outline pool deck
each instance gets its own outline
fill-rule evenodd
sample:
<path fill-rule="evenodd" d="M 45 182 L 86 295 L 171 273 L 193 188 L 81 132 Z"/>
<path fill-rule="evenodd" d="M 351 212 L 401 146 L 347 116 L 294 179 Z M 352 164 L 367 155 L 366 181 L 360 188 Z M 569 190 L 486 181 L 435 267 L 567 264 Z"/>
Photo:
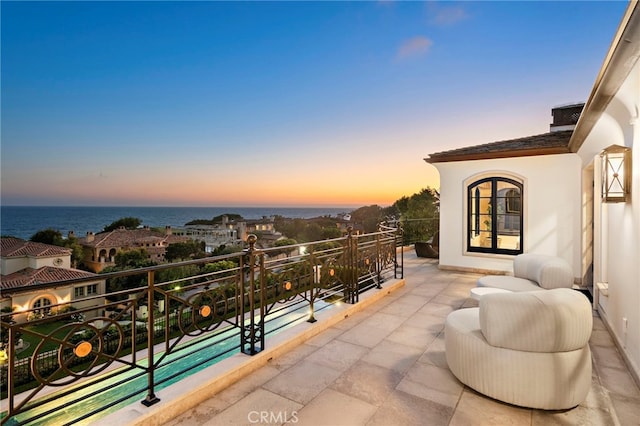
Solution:
<path fill-rule="evenodd" d="M 418 258 L 408 251 L 405 255 L 404 281 L 392 285 L 378 297 L 359 308 L 329 319 L 322 318 L 315 324 L 302 324 L 310 330 L 276 346 L 280 348 L 257 358 L 239 354 L 237 360 L 210 372 L 185 379 L 179 388 L 158 395 L 163 401 L 154 407 L 136 409 L 136 414 L 121 412 L 118 423 L 176 426 L 187 425 L 261 425 L 272 424 L 349 426 L 402 425 L 640 425 L 640 392 L 603 323 L 596 313 L 590 343 L 594 368 L 591 390 L 584 402 L 572 410 L 548 411 L 520 408 L 484 396 L 463 385 L 450 373 L 445 360 L 443 331 L 445 318 L 452 310 L 478 305 L 469 293 L 480 275 L 439 270 L 434 260 Z M 231 369 L 230 373 L 220 379 L 220 368 Z M 116 424 L 110 416 L 99 424 Z M 254 359 L 254 367 L 247 367 L 247 359 Z"/>

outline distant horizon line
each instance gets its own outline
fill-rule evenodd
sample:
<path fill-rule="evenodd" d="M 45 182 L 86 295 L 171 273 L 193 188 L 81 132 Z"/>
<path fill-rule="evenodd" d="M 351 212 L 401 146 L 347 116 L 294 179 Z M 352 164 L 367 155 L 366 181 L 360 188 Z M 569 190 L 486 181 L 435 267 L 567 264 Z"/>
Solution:
<path fill-rule="evenodd" d="M 253 205 L 249 206 L 237 205 L 212 205 L 208 206 L 198 205 L 90 205 L 68 204 L 2 204 L 2 207 L 24 207 L 53 208 L 58 207 L 67 208 L 71 207 L 76 208 L 227 208 L 231 209 L 235 208 L 244 209 L 319 209 L 327 208 L 334 209 L 355 209 L 377 204 L 358 205 L 287 205 L 283 206 L 275 205 Z"/>

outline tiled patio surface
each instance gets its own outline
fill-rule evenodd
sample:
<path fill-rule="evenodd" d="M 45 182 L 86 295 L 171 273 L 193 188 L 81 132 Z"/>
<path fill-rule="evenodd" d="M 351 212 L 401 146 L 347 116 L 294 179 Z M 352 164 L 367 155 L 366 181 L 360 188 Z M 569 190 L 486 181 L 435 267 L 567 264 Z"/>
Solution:
<path fill-rule="evenodd" d="M 572 410 L 551 412 L 517 407 L 490 399 L 461 384 L 449 371 L 445 360 L 443 331 L 445 317 L 453 310 L 478 304 L 468 296 L 479 275 L 440 271 L 433 260 L 421 259 L 408 252 L 404 255 L 406 285 L 365 309 L 347 318 L 230 386 L 213 397 L 169 422 L 167 426 L 188 425 L 248 425 L 283 424 L 320 426 L 357 425 L 595 425 L 640 425 L 640 391 L 633 380 L 602 321 L 595 315 L 593 332 L 590 342 L 594 362 L 592 388 L 585 402 Z"/>

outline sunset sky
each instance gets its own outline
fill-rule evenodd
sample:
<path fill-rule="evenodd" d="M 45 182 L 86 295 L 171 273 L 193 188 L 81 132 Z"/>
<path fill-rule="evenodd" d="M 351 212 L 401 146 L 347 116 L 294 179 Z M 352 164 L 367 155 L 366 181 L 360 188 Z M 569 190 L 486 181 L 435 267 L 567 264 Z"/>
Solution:
<path fill-rule="evenodd" d="M 6 205 L 261 206 L 357 207 L 370 204 L 389 205 L 428 186 L 438 187 L 437 171 L 422 159 L 437 151 L 548 132 L 552 106 L 586 101 L 627 4 L 621 1 L 595 2 L 216 2 L 1 2 L 1 202 Z"/>

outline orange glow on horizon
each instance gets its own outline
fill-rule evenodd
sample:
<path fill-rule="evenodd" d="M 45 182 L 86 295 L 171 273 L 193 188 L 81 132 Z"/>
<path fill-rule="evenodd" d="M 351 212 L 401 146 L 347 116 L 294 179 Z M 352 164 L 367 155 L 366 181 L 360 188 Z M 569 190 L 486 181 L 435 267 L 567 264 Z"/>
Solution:
<path fill-rule="evenodd" d="M 436 169 L 420 160 L 376 167 L 374 162 L 365 162 L 356 167 L 340 164 L 306 173 L 301 172 L 299 164 L 291 169 L 277 169 L 261 174 L 245 174 L 237 175 L 228 170 L 217 170 L 214 174 L 200 168 L 185 171 L 172 169 L 159 174 L 145 173 L 138 169 L 125 169 L 119 174 L 104 174 L 108 177 L 70 181 L 66 180 L 46 179 L 41 175 L 37 180 L 24 179 L 20 184 L 20 192 L 7 188 L 3 195 L 18 198 L 21 193 L 31 193 L 31 200 L 42 199 L 45 204 L 62 205 L 121 205 L 144 206 L 226 206 L 249 207 L 319 207 L 356 208 L 369 205 L 389 206 L 402 197 L 409 196 L 427 187 L 439 188 L 439 177 Z M 32 206 L 38 201 L 24 203 Z M 49 185 L 41 185 L 46 180 Z"/>

